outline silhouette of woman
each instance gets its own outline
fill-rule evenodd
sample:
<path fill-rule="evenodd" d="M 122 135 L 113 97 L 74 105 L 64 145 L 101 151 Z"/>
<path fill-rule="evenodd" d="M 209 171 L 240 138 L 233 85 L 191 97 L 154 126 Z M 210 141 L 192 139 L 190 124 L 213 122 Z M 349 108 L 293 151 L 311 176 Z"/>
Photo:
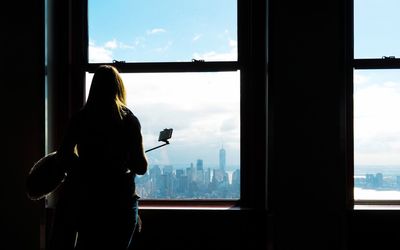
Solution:
<path fill-rule="evenodd" d="M 92 249 L 127 249 L 130 245 L 133 234 L 138 221 L 138 197 L 135 192 L 135 186 L 134 179 L 136 175 L 143 175 L 147 170 L 147 160 L 143 148 L 140 122 L 126 106 L 126 95 L 124 85 L 119 73 L 114 66 L 104 65 L 98 68 L 94 74 L 87 102 L 81 110 L 72 116 L 70 123 L 58 152 L 60 158 L 67 167 L 77 153 L 80 162 L 67 170 L 68 175 L 64 185 L 64 191 L 57 205 L 54 223 L 56 227 L 50 242 L 50 249 L 75 249 Z"/>

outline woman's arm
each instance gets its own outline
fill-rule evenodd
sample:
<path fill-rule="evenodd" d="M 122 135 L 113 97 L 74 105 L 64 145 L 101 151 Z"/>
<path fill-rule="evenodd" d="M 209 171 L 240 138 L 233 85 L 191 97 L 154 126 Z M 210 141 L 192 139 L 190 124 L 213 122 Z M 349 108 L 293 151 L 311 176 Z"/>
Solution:
<path fill-rule="evenodd" d="M 128 146 L 129 149 L 128 154 L 128 168 L 136 174 L 141 175 L 145 174 L 147 172 L 148 164 L 143 145 L 143 141 L 141 132 L 141 128 L 139 120 L 134 116 L 132 114 L 132 118 L 129 123 L 130 124 L 129 129 Z"/>

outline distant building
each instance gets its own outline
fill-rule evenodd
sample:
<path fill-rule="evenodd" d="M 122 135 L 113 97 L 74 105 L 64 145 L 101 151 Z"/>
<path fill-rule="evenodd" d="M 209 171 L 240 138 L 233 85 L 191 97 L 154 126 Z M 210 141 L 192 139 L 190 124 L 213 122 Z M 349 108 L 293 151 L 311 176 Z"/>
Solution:
<path fill-rule="evenodd" d="M 226 168 L 226 152 L 224 148 L 222 147 L 219 151 L 219 169 L 223 172 L 225 172 Z"/>
<path fill-rule="evenodd" d="M 366 187 L 374 189 L 383 187 L 383 174 L 381 173 L 377 173 L 376 175 L 372 174 L 366 174 Z"/>
<path fill-rule="evenodd" d="M 173 173 L 173 166 L 171 165 L 167 165 L 163 167 L 163 174 L 166 175 L 172 175 Z"/>
<path fill-rule="evenodd" d="M 209 184 L 211 180 L 211 170 L 209 167 L 205 172 L 205 185 L 209 185 Z"/>
<path fill-rule="evenodd" d="M 224 172 L 220 169 L 214 169 L 213 172 L 212 182 L 215 183 L 219 183 L 223 181 L 224 179 Z"/>
<path fill-rule="evenodd" d="M 191 163 L 190 166 L 190 168 L 187 168 L 187 174 L 189 182 L 194 182 L 196 178 L 196 173 L 195 169 L 193 165 L 193 163 Z"/>
<path fill-rule="evenodd" d="M 161 174 L 161 170 L 159 166 L 158 165 L 154 165 L 149 171 L 151 177 L 154 178 L 154 177 L 156 178 L 160 176 Z"/>
<path fill-rule="evenodd" d="M 161 170 L 159 166 L 158 165 L 154 165 L 149 171 L 151 184 L 150 185 L 150 193 L 152 197 L 158 197 L 160 192 L 161 186 Z"/>
<path fill-rule="evenodd" d="M 376 183 L 376 187 L 381 188 L 379 187 L 383 187 L 383 174 L 381 173 L 377 173 L 375 179 Z"/>
<path fill-rule="evenodd" d="M 204 171 L 203 166 L 203 161 L 202 159 L 198 159 L 196 164 L 196 168 L 195 181 L 197 184 L 204 185 L 205 181 Z"/>
<path fill-rule="evenodd" d="M 177 194 L 180 195 L 184 194 L 187 188 L 188 188 L 187 177 L 185 174 L 183 169 L 177 169 L 176 172 L 176 183 L 174 186 L 175 189 Z"/>
<path fill-rule="evenodd" d="M 198 159 L 196 163 L 196 170 L 199 170 L 197 171 L 202 170 L 203 170 L 203 160 L 202 159 Z"/>
<path fill-rule="evenodd" d="M 235 185 L 240 186 L 240 171 L 241 170 L 237 169 L 233 172 L 232 177 L 232 185 L 237 186 Z"/>

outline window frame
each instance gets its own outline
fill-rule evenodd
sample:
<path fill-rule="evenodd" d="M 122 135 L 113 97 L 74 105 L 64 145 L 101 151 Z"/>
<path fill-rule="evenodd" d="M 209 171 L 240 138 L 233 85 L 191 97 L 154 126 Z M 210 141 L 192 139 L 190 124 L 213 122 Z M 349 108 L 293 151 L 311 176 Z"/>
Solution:
<path fill-rule="evenodd" d="M 241 95 L 240 106 L 240 169 L 241 173 L 240 188 L 240 198 L 237 200 L 212 199 L 174 200 L 164 199 L 151 199 L 141 200 L 141 207 L 175 208 L 186 207 L 209 209 L 233 209 L 247 207 L 254 207 L 256 197 L 250 194 L 254 188 L 250 183 L 245 181 L 254 173 L 249 171 L 250 166 L 249 155 L 249 150 L 243 150 L 243 146 L 252 133 L 246 129 L 245 122 L 247 123 L 248 117 L 246 110 L 251 109 L 249 102 L 249 98 L 242 98 L 243 93 L 250 93 L 246 86 L 251 79 L 249 72 L 250 63 L 251 45 L 251 34 L 247 29 L 251 21 L 251 15 L 252 4 L 244 0 L 236 0 L 237 4 L 237 41 L 238 45 L 237 52 L 237 61 L 199 61 L 177 62 L 125 62 L 113 61 L 113 63 L 105 63 L 117 67 L 121 73 L 139 73 L 206 72 L 219 72 L 240 71 L 240 91 Z M 80 61 L 82 62 L 82 70 L 79 97 L 84 96 L 85 91 L 85 73 L 94 73 L 95 69 L 103 63 L 90 63 L 88 59 L 88 47 L 89 43 L 88 34 L 88 0 L 83 0 L 80 7 L 86 15 L 82 20 L 83 29 L 81 41 L 76 41 L 81 47 Z"/>
<path fill-rule="evenodd" d="M 349 24 L 347 37 L 349 61 L 348 65 L 350 65 L 348 72 L 348 79 L 351 84 L 347 90 L 348 94 L 347 98 L 348 108 L 347 124 L 349 136 L 347 146 L 351 152 L 348 157 L 349 166 L 351 166 L 350 174 L 351 182 L 351 198 L 354 206 L 362 206 L 366 205 L 371 206 L 380 205 L 400 205 L 400 200 L 375 200 L 371 199 L 365 200 L 354 200 L 354 173 L 355 169 L 354 154 L 354 106 L 353 100 L 354 90 L 354 74 L 355 70 L 371 70 L 394 69 L 400 69 L 400 58 L 392 58 L 391 55 L 384 55 L 380 58 L 355 58 L 354 53 L 355 42 L 354 37 L 354 25 L 355 21 L 354 8 L 354 0 L 349 2 L 349 7 L 348 5 L 349 12 L 348 14 Z"/>

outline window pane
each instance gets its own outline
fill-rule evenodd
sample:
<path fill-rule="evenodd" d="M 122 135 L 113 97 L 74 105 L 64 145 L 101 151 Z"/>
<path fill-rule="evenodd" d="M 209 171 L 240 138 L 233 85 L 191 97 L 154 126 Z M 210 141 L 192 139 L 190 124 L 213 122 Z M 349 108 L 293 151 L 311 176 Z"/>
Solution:
<path fill-rule="evenodd" d="M 400 57 L 400 33 L 398 28 L 400 24 L 400 16 L 398 12 L 400 8 L 400 1 L 396 0 L 354 0 L 354 53 L 355 58 L 380 58 L 383 56 L 393 56 Z"/>
<path fill-rule="evenodd" d="M 400 70 L 356 70 L 354 76 L 354 136 L 355 178 L 355 191 L 354 195 L 356 200 L 400 200 L 400 89 Z"/>
<path fill-rule="evenodd" d="M 169 145 L 147 153 L 150 168 L 147 174 L 136 178 L 138 192 L 142 199 L 240 199 L 240 72 L 214 72 L 212 73 L 156 73 L 122 74 L 127 91 L 128 105 L 141 122 L 145 148 L 148 149 L 162 144 L 157 141 L 159 132 L 165 128 L 174 128 L 173 134 Z M 93 75 L 87 74 L 87 90 Z"/>
<path fill-rule="evenodd" d="M 187 62 L 193 59 L 202 59 L 208 61 L 232 61 L 237 60 L 237 5 L 236 0 L 148 0 L 144 1 L 132 0 L 89 0 L 88 18 L 89 24 L 89 62 L 109 62 L 116 60 L 130 62 L 175 62 L 180 61 Z"/>

